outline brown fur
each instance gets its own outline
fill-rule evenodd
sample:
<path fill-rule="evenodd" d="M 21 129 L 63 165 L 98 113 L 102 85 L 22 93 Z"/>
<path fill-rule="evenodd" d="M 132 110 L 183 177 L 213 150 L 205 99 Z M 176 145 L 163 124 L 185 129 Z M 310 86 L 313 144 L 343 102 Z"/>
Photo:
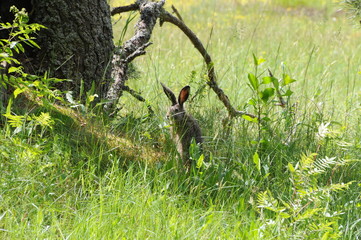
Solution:
<path fill-rule="evenodd" d="M 202 137 L 201 130 L 196 120 L 189 114 L 185 111 L 184 107 L 184 103 L 188 98 L 190 90 L 189 86 L 184 87 L 180 92 L 177 101 L 175 96 L 173 92 L 167 87 L 161 83 L 164 91 L 168 98 L 171 100 L 172 104 L 168 111 L 167 116 L 171 122 L 171 133 L 173 140 L 177 146 L 177 149 L 183 161 L 183 164 L 189 167 L 190 166 L 189 149 L 192 139 L 194 138 L 197 144 L 202 144 L 203 140 Z"/>

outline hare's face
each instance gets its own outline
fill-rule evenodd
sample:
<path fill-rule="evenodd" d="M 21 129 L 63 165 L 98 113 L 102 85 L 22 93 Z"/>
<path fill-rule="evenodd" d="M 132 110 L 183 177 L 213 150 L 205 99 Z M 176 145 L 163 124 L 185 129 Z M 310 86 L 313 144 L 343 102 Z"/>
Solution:
<path fill-rule="evenodd" d="M 186 116 L 185 110 L 183 106 L 184 102 L 188 99 L 190 88 L 189 86 L 185 86 L 180 92 L 178 98 L 178 102 L 176 98 L 176 97 L 172 91 L 167 87 L 163 84 L 162 85 L 164 92 L 169 99 L 172 103 L 171 107 L 169 109 L 167 114 L 167 118 L 171 120 L 174 124 L 179 126 L 183 125 L 181 123 L 185 121 L 186 121 Z"/>
<path fill-rule="evenodd" d="M 171 106 L 167 114 L 167 118 L 171 120 L 171 121 L 178 122 L 178 123 L 183 121 L 182 120 L 185 118 L 185 111 L 183 107 L 181 105 L 178 104 Z"/>

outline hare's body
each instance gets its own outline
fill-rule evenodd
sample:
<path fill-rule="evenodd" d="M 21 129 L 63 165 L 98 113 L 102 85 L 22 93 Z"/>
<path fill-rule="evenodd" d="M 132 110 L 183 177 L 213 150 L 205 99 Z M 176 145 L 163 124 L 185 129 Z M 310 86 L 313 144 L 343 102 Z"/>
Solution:
<path fill-rule="evenodd" d="M 164 92 L 171 101 L 172 105 L 169 109 L 167 115 L 171 122 L 171 133 L 173 140 L 177 146 L 177 149 L 182 159 L 184 164 L 188 166 L 190 165 L 189 153 L 189 149 L 192 139 L 196 139 L 195 140 L 197 144 L 202 144 L 202 137 L 201 130 L 196 120 L 189 114 L 185 110 L 183 104 L 188 99 L 190 88 L 189 86 L 184 87 L 181 91 L 177 100 L 173 92 L 168 88 L 162 84 Z"/>
<path fill-rule="evenodd" d="M 184 121 L 176 122 L 177 121 L 172 122 L 171 133 L 173 140 L 176 144 L 177 145 L 177 149 L 183 161 L 186 165 L 188 165 L 189 157 L 189 149 L 192 139 L 194 138 L 197 144 L 201 144 L 202 142 L 201 131 L 196 120 L 191 116 L 187 114 L 185 114 L 184 119 Z"/>

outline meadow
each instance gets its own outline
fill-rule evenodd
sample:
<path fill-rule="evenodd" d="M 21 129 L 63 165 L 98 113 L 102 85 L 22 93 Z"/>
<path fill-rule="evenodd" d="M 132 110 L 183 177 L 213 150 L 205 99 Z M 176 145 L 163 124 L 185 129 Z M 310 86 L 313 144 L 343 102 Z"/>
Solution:
<path fill-rule="evenodd" d="M 135 70 L 128 82 L 130 87 L 140 92 L 154 111 L 154 115 L 149 114 L 147 106 L 125 92 L 119 103 L 121 109 L 117 117 L 110 119 L 101 114 L 101 108 L 90 108 L 83 114 L 71 114 L 64 108 L 56 110 L 29 104 L 24 112 L 39 113 L 49 111 L 54 122 L 49 126 L 28 123 L 17 130 L 8 122 L 0 130 L 0 239 L 357 239 L 361 238 L 361 164 L 361 70 L 360 27 L 343 12 L 339 3 L 334 1 L 284 0 L 265 1 L 229 0 L 185 1 L 167 1 L 166 8 L 175 5 L 186 23 L 204 43 L 213 59 L 220 86 L 237 109 L 258 115 L 261 120 L 241 117 L 228 121 L 226 109 L 206 85 L 206 69 L 201 57 L 181 31 L 170 25 L 156 26 L 147 54 L 134 60 Z M 160 81 L 177 92 L 185 85 L 191 85 L 191 98 L 185 107 L 200 123 L 205 140 L 204 161 L 194 152 L 195 165 L 190 173 L 185 173 L 177 158 L 177 152 L 171 140 L 165 115 L 170 103 L 162 91 Z M 137 15 L 127 13 L 114 18 L 114 42 L 123 42 L 132 36 Z M 133 2 L 112 0 L 109 4 L 117 6 Z M 287 102 L 281 108 L 278 91 Z M 272 72 L 279 86 L 269 77 L 268 68 Z M 127 28 L 126 20 L 135 16 Z"/>

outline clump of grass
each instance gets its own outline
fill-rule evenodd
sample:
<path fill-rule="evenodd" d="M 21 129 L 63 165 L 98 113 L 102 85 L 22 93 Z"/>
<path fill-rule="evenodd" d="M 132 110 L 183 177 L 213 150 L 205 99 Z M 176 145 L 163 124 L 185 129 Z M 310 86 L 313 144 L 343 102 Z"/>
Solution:
<path fill-rule="evenodd" d="M 352 20 L 356 20 L 358 23 L 361 19 L 361 2 L 358 0 L 344 0 L 346 1 L 341 1 L 341 4 L 343 4 L 345 10 L 349 12 L 348 13 L 350 17 Z"/>

